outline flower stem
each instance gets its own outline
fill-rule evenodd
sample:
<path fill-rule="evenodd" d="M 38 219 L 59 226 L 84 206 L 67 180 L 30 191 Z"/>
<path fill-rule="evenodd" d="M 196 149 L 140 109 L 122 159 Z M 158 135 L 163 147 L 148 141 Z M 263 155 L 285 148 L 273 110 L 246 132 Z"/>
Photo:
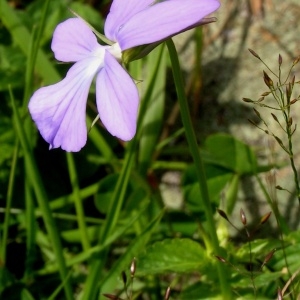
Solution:
<path fill-rule="evenodd" d="M 72 153 L 66 153 L 67 162 L 68 166 L 69 174 L 71 182 L 72 190 L 74 198 L 76 212 L 79 231 L 80 233 L 82 248 L 86 251 L 90 248 L 90 244 L 86 226 L 85 221 L 85 216 L 84 209 L 82 203 L 82 199 L 80 195 L 80 189 L 77 174 L 74 158 Z"/>
<path fill-rule="evenodd" d="M 215 255 L 220 255 L 220 249 L 215 226 L 208 190 L 204 166 L 199 150 L 191 120 L 187 100 L 185 94 L 182 74 L 180 68 L 177 52 L 173 42 L 171 39 L 166 42 L 170 56 L 174 80 L 176 88 L 180 109 L 182 119 L 188 144 L 196 167 L 199 186 L 204 209 L 207 222 L 207 226 L 210 237 L 210 241 L 211 245 L 205 245 L 211 247 Z M 232 299 L 230 285 L 227 278 L 224 265 L 218 263 L 217 266 L 221 291 L 223 299 Z"/>
<path fill-rule="evenodd" d="M 22 121 L 17 107 L 10 87 L 9 90 L 14 117 L 13 121 L 15 126 L 16 133 L 20 141 L 23 150 L 26 170 L 25 173 L 28 177 L 35 194 L 39 207 L 42 213 L 44 223 L 51 242 L 57 263 L 59 267 L 60 276 L 62 281 L 66 280 L 64 287 L 65 295 L 65 299 L 70 300 L 74 299 L 71 285 L 70 280 L 66 279 L 68 275 L 68 271 L 66 265 L 61 242 L 58 230 L 56 224 L 52 215 L 51 209 L 49 205 L 49 201 L 36 164 L 28 139 L 28 137 L 24 129 Z"/>

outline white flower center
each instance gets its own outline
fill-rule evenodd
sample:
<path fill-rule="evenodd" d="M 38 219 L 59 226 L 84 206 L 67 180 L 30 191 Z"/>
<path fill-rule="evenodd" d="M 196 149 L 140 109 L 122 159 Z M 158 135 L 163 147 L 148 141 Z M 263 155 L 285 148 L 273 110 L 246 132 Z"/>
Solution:
<path fill-rule="evenodd" d="M 107 48 L 107 49 L 110 53 L 111 54 L 120 62 L 121 62 L 122 58 L 122 51 L 118 43 L 116 43 L 112 45 Z"/>

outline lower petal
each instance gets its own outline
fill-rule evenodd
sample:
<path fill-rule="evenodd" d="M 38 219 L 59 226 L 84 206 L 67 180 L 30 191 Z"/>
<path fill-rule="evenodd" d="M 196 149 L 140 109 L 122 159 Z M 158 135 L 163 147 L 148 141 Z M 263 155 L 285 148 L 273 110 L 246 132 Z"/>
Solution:
<path fill-rule="evenodd" d="M 65 150 L 71 152 L 77 152 L 86 144 L 87 136 L 87 131 L 85 118 L 86 112 L 86 105 L 89 89 L 92 81 L 99 67 L 99 62 L 92 58 L 88 58 L 74 64 L 70 69 L 64 79 L 58 83 L 50 86 L 41 88 L 34 93 L 29 103 L 29 111 L 39 130 L 44 139 L 50 144 L 50 149 L 60 147 Z"/>
<path fill-rule="evenodd" d="M 107 130 L 113 135 L 125 141 L 131 140 L 135 134 L 136 130 L 137 114 L 138 110 L 139 98 L 137 88 L 133 80 L 113 56 L 107 51 L 104 61 L 104 67 L 97 76 L 96 87 L 96 92 L 97 106 L 100 118 Z"/>

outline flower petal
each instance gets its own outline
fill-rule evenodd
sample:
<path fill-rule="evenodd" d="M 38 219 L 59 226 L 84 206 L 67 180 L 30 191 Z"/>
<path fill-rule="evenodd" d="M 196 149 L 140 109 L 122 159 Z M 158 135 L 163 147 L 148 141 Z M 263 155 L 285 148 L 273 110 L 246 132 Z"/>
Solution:
<path fill-rule="evenodd" d="M 85 145 L 87 138 L 87 131 L 85 119 L 86 109 L 86 105 L 89 89 L 94 76 L 101 64 L 99 58 L 91 57 L 76 63 L 72 66 L 63 80 L 56 84 L 46 87 L 41 88 L 34 93 L 29 103 L 29 111 L 39 130 L 44 139 L 50 144 L 50 149 L 60 147 L 67 151 L 79 151 Z"/>
<path fill-rule="evenodd" d="M 90 28 L 81 19 L 77 18 L 70 18 L 57 26 L 54 32 L 51 47 L 56 59 L 60 61 L 67 62 L 75 62 L 83 59 L 88 56 L 91 51 L 98 45 L 96 37 Z"/>
<path fill-rule="evenodd" d="M 143 10 L 153 3 L 156 0 L 114 0 L 110 8 L 110 12 L 106 18 L 105 27 L 105 33 L 106 37 L 113 41 L 116 41 L 116 35 L 121 26 L 125 24 L 132 16 Z"/>
<path fill-rule="evenodd" d="M 96 94 L 97 106 L 100 118 L 108 131 L 113 135 L 125 141 L 132 139 L 135 134 L 139 99 L 138 91 L 134 82 L 128 74 L 113 56 L 107 51 L 104 61 L 104 67 L 97 76 L 96 85 Z"/>
<path fill-rule="evenodd" d="M 198 25 L 199 21 L 209 14 L 216 10 L 220 5 L 219 0 L 168 0 L 154 4 L 141 11 L 130 18 L 119 30 L 116 36 L 116 38 L 122 50 L 125 50 L 136 46 L 148 44 L 163 40 L 178 33 Z"/>

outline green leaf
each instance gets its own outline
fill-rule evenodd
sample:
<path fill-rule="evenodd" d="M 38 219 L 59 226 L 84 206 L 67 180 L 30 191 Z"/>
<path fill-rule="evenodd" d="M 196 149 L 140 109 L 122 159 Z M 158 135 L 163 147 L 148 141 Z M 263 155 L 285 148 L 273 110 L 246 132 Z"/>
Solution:
<path fill-rule="evenodd" d="M 101 288 L 101 292 L 111 292 L 110 288 L 115 287 L 118 281 L 118 279 L 121 274 L 121 272 L 128 269 L 130 264 L 134 258 L 138 256 L 138 255 L 146 246 L 150 238 L 154 231 L 157 227 L 163 215 L 163 210 L 155 219 L 151 221 L 144 231 L 131 242 L 126 251 L 116 262 L 109 271 L 107 275 L 101 284 L 100 283 Z M 140 267 L 138 264 L 137 268 L 139 271 Z M 105 298 L 100 298 L 103 299 Z"/>
<path fill-rule="evenodd" d="M 184 290 L 180 294 L 180 299 L 199 300 L 219 300 L 223 299 L 222 295 L 220 295 L 218 289 L 217 289 L 215 284 L 207 284 L 203 282 L 198 282 L 194 284 L 189 286 Z"/>
<path fill-rule="evenodd" d="M 204 203 L 201 199 L 201 195 L 198 183 L 194 180 L 196 180 L 196 170 L 194 165 L 186 169 L 183 177 L 184 197 L 188 206 L 190 210 L 195 212 L 199 212 L 205 210 L 201 203 Z M 217 166 L 211 165 L 205 165 L 205 168 L 207 176 L 207 181 L 209 196 L 213 203 L 217 204 L 220 198 L 220 194 L 223 189 L 232 176 L 231 172 L 223 168 Z"/>
<path fill-rule="evenodd" d="M 31 293 L 26 289 L 22 289 L 21 296 L 21 300 L 35 300 Z"/>
<path fill-rule="evenodd" d="M 252 149 L 247 145 L 236 139 L 230 135 L 224 134 L 216 134 L 208 137 L 205 142 L 205 148 L 208 153 L 207 159 L 210 163 L 214 163 L 225 168 L 227 168 L 239 174 L 255 174 L 257 169 L 257 163 L 255 155 Z"/>
<path fill-rule="evenodd" d="M 138 257 L 137 262 L 138 267 L 137 272 L 138 275 L 161 274 L 165 272 L 189 272 L 202 270 L 210 265 L 210 259 L 207 257 L 206 252 L 198 243 L 189 239 L 179 239 L 169 239 L 155 243 L 145 251 L 145 253 Z"/>
<path fill-rule="evenodd" d="M 165 97 L 166 66 L 167 62 L 165 49 L 162 44 L 147 57 L 147 63 L 145 72 L 149 74 L 148 78 L 143 85 L 147 87 L 147 90 L 144 96 L 150 98 L 146 113 L 143 119 L 143 133 L 140 140 L 139 151 L 139 164 L 140 162 L 139 170 L 142 175 L 146 175 L 148 167 L 151 165 L 154 150 L 155 150 L 161 130 L 164 115 Z"/>

